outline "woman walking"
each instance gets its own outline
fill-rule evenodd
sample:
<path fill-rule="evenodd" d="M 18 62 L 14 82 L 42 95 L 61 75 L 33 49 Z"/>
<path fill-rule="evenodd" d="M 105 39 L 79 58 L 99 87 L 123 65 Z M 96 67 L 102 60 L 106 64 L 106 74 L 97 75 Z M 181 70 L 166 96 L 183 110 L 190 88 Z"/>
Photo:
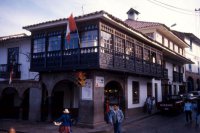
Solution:
<path fill-rule="evenodd" d="M 57 125 L 57 123 L 60 123 L 59 130 L 60 133 L 71 133 L 71 117 L 69 113 L 69 110 L 68 109 L 64 109 L 63 113 L 61 117 L 54 121 L 54 124 Z"/>

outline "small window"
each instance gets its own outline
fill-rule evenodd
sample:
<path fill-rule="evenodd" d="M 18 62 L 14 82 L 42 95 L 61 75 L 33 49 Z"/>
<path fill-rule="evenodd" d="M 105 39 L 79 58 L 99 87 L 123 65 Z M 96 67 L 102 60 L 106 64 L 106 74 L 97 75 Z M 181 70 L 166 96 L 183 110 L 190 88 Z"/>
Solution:
<path fill-rule="evenodd" d="M 138 104 L 139 102 L 139 97 L 140 99 L 139 94 L 140 96 L 139 91 L 139 82 L 135 81 L 132 82 L 132 87 L 133 101 L 132 100 L 133 104 Z"/>
<path fill-rule="evenodd" d="M 189 66 L 189 71 L 192 71 L 192 64 L 188 64 Z"/>

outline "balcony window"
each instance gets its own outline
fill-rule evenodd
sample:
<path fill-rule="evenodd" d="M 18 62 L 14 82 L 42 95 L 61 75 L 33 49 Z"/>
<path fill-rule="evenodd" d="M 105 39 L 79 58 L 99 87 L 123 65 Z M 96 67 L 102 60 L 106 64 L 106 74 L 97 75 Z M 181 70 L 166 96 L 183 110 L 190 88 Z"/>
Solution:
<path fill-rule="evenodd" d="M 65 37 L 64 40 L 64 48 L 65 50 L 70 49 L 75 49 L 79 47 L 79 41 L 78 34 L 76 33 L 71 33 L 70 36 L 70 42 L 67 41 Z"/>
<path fill-rule="evenodd" d="M 34 39 L 33 53 L 36 53 L 45 52 L 45 38 L 37 38 L 39 39 Z"/>
<path fill-rule="evenodd" d="M 49 40 L 48 51 L 56 51 L 61 50 L 61 35 L 57 35 L 59 36 L 53 36 L 49 37 Z"/>
<path fill-rule="evenodd" d="M 101 32 L 101 46 L 108 49 L 112 49 L 113 47 L 113 41 L 112 34 L 102 31 Z"/>
<path fill-rule="evenodd" d="M 124 53 L 124 40 L 116 36 L 115 38 L 115 42 L 114 49 L 115 51 L 120 53 Z"/>
<path fill-rule="evenodd" d="M 126 43 L 126 51 L 125 51 L 127 55 L 134 56 L 134 43 L 132 43 L 128 41 Z"/>
<path fill-rule="evenodd" d="M 144 60 L 146 61 L 150 61 L 150 50 L 148 49 L 144 49 Z"/>
<path fill-rule="evenodd" d="M 161 54 L 157 54 L 157 64 L 161 65 L 162 63 L 162 55 Z"/>
<path fill-rule="evenodd" d="M 142 59 L 142 47 L 138 45 L 136 45 L 136 57 Z"/>
<path fill-rule="evenodd" d="M 87 47 L 93 47 L 97 46 L 98 38 L 98 34 L 97 30 L 93 30 L 91 31 L 86 31 L 81 33 L 81 46 L 82 48 Z"/>
<path fill-rule="evenodd" d="M 152 63 L 156 63 L 156 53 L 155 52 L 151 52 L 151 61 Z"/>

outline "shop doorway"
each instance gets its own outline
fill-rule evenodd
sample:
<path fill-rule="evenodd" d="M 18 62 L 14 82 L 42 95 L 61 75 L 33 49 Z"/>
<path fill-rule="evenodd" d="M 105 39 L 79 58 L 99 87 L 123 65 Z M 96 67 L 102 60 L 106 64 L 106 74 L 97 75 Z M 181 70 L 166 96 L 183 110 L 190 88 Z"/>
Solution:
<path fill-rule="evenodd" d="M 119 83 L 115 81 L 110 81 L 112 82 L 107 83 L 104 90 L 104 94 L 105 100 L 109 100 L 110 105 L 112 106 L 114 104 L 118 104 L 121 110 L 122 108 L 122 111 L 125 111 L 125 99 L 123 93 L 122 87 L 121 87 L 120 83 Z"/>
<path fill-rule="evenodd" d="M 188 92 L 195 90 L 194 89 L 194 82 L 192 77 L 188 77 L 187 82 Z"/>

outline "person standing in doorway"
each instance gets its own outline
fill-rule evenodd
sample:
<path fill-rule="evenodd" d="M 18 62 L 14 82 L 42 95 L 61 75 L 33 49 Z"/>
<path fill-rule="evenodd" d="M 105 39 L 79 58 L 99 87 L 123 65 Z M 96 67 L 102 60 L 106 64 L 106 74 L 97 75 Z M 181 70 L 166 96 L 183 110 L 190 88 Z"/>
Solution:
<path fill-rule="evenodd" d="M 147 111 L 150 115 L 152 113 L 153 105 L 153 99 L 149 94 L 147 98 L 146 99 L 146 103 Z"/>
<path fill-rule="evenodd" d="M 186 122 L 187 124 L 190 120 L 190 123 L 192 123 L 192 102 L 191 104 L 190 100 L 187 99 L 184 105 L 184 111 L 186 115 Z"/>
<path fill-rule="evenodd" d="M 121 129 L 121 125 L 124 119 L 124 116 L 122 110 L 120 110 L 118 105 L 115 104 L 113 107 L 113 110 L 111 110 L 110 117 L 110 122 L 113 126 L 114 130 L 114 133 L 122 133 Z"/>
<path fill-rule="evenodd" d="M 62 133 L 71 133 L 71 117 L 69 113 L 69 110 L 68 109 L 64 109 L 62 116 L 56 120 L 54 122 L 55 125 L 60 122 L 61 125 L 59 127 L 59 132 Z"/>
<path fill-rule="evenodd" d="M 109 119 L 110 109 L 110 103 L 108 99 L 106 99 L 104 105 L 104 118 L 107 123 L 109 123 Z"/>

